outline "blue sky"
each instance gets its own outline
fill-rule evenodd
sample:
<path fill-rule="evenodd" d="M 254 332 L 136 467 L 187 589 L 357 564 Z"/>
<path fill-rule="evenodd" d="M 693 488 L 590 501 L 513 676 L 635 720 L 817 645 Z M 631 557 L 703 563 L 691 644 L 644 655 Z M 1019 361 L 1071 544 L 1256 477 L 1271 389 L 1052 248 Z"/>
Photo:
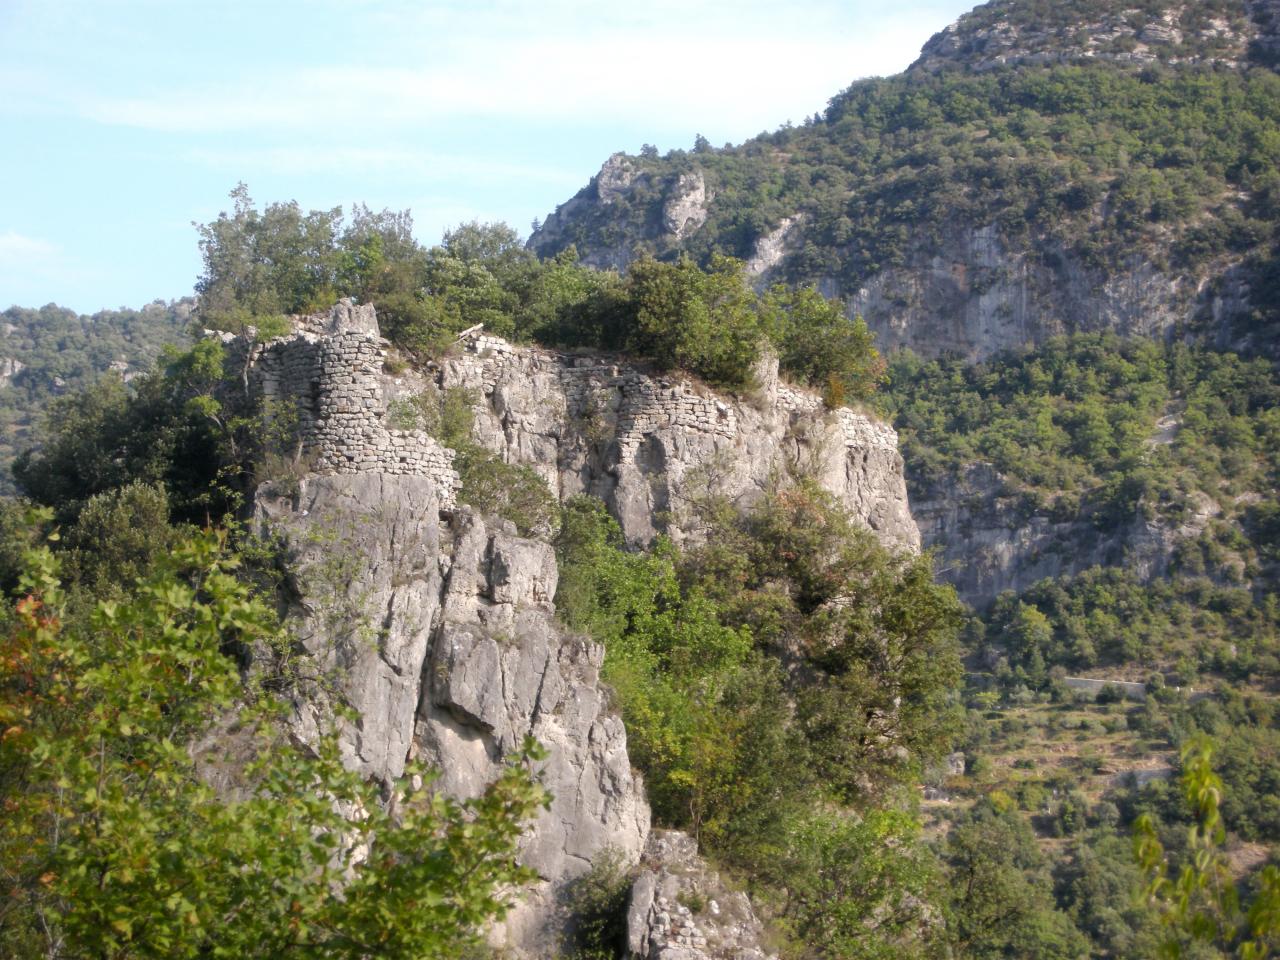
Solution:
<path fill-rule="evenodd" d="M 968 0 L 861 0 L 778 3 L 753 0 L 653 0 L 630 4 L 561 0 L 310 0 L 77 0 L 0 0 L 0 307 L 58 302 L 84 312 L 188 295 L 200 267 L 193 222 L 214 219 L 237 181 L 245 181 L 258 202 L 295 199 L 307 209 L 353 204 L 412 210 L 419 239 L 433 243 L 446 228 L 471 219 L 507 221 L 522 232 L 569 197 L 617 150 L 689 148 L 699 132 L 715 144 L 737 141 L 823 109 L 828 98 L 859 77 L 899 72 L 913 59 L 922 43 L 972 5 Z"/>

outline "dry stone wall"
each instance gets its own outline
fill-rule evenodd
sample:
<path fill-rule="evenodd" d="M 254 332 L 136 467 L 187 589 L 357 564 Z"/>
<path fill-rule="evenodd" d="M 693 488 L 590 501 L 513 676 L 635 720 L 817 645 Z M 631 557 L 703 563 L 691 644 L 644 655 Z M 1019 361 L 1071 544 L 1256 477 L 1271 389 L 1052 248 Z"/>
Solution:
<path fill-rule="evenodd" d="M 429 477 L 437 486 L 443 508 L 453 507 L 460 479 L 453 467 L 454 454 L 422 430 L 400 430 L 388 426 L 383 368 L 388 344 L 379 333 L 372 305 L 354 306 L 350 301 L 340 301 L 328 315 L 295 318 L 292 334 L 257 344 L 253 338 L 222 335 L 234 365 L 246 370 L 245 384 L 250 394 L 291 407 L 296 413 L 299 452 L 317 473 L 375 473 Z"/>

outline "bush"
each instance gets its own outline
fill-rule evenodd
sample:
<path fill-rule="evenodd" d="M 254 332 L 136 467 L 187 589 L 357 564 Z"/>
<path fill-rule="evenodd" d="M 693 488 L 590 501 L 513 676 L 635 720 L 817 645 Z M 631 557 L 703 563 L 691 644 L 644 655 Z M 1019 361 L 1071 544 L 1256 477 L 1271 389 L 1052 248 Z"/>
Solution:
<path fill-rule="evenodd" d="M 616 848 L 606 848 L 599 852 L 589 871 L 571 883 L 565 891 L 564 909 L 567 914 L 566 956 L 578 960 L 614 960 L 625 953 L 627 942 L 627 913 L 633 876 Z"/>

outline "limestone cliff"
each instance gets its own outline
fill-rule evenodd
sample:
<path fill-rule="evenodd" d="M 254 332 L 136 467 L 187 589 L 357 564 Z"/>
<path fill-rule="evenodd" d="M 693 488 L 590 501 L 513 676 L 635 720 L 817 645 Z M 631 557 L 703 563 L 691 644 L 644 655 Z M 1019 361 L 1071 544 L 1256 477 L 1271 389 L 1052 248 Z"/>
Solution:
<path fill-rule="evenodd" d="M 1104 270 L 1087 264 L 1061 244 L 1048 242 L 1039 249 L 1008 241 L 995 224 L 952 228 L 938 245 L 913 251 L 906 263 L 876 273 L 855 289 L 846 289 L 837 279 L 823 278 L 820 285 L 831 295 L 844 299 L 851 314 L 861 315 L 875 332 L 882 350 L 908 348 L 928 356 L 951 353 L 975 359 L 1070 332 L 1113 331 L 1122 335 L 1160 336 L 1212 308 L 1212 296 L 1193 278 L 1164 272 L 1139 253 Z"/>
<path fill-rule="evenodd" d="M 584 491 L 604 497 L 633 543 L 646 543 L 659 529 L 684 538 L 698 534 L 679 511 L 681 499 L 704 489 L 743 499 L 795 470 L 810 470 L 888 542 L 913 550 L 918 545 L 892 429 L 851 411 L 826 412 L 817 399 L 779 384 L 766 367 L 759 393 L 750 400 L 719 396 L 679 376 L 657 375 L 616 358 L 567 356 L 478 337 L 425 373 L 386 374 L 387 352 L 371 309 L 341 303 L 328 316 L 299 318 L 291 335 L 264 343 L 224 338 L 243 387 L 280 415 L 290 406 L 296 412 L 298 461 L 309 467 L 300 478 L 262 485 L 254 501 L 257 528 L 286 547 L 293 634 L 331 679 L 297 704 L 296 735 L 306 742 L 333 712 L 335 696 L 355 711 L 340 733 L 347 762 L 369 776 L 386 781 L 401 774 L 412 757 L 442 770 L 441 787 L 459 796 L 475 794 L 497 774 L 503 755 L 531 734 L 551 751 L 541 773 L 555 800 L 526 834 L 522 857 L 540 876 L 493 939 L 519 956 L 553 956 L 559 948 L 565 888 L 605 852 L 637 865 L 649 838 L 649 813 L 641 782 L 631 769 L 624 728 L 599 680 L 604 650 L 558 624 L 554 604 L 558 575 L 553 548 L 460 503 L 453 452 L 422 432 L 388 426 L 388 405 L 412 390 L 470 389 L 477 407 L 475 438 L 512 461 L 532 465 L 561 497 Z M 753 940 L 759 928 L 745 899 L 722 895 L 734 925 L 721 931 L 710 919 L 684 940 L 654 912 L 639 956 L 690 959 L 763 955 Z M 648 849 L 647 870 L 667 873 L 704 869 L 687 844 Z"/>
<path fill-rule="evenodd" d="M 798 475 L 813 476 L 890 546 L 918 550 L 919 535 L 910 514 L 895 430 L 882 422 L 846 408 L 828 411 L 816 395 L 778 382 L 776 359 L 765 357 L 756 372 L 754 390 L 742 396 L 719 394 L 678 373 L 658 373 L 615 356 L 566 354 L 513 346 L 494 337 L 469 338 L 458 355 L 442 360 L 433 372 L 438 389 L 467 389 L 477 401 L 476 439 L 511 463 L 527 464 L 537 470 L 561 499 L 584 492 L 601 498 L 619 521 L 629 544 L 646 545 L 661 531 L 678 540 L 698 533 L 687 508 L 690 499 L 706 493 L 728 497 L 744 505 L 770 485 Z"/>
<path fill-rule="evenodd" d="M 1201 496 L 1193 513 L 1176 524 L 1135 513 L 1126 523 L 1101 525 L 1088 515 L 1062 520 L 1043 510 L 1028 509 L 1022 497 L 988 464 L 977 463 L 968 465 L 953 485 L 918 498 L 913 507 L 926 548 L 936 548 L 935 568 L 938 578 L 954 585 L 962 600 L 981 610 L 1006 589 L 1019 593 L 1042 579 L 1068 577 L 1094 566 L 1122 566 L 1144 581 L 1166 575 L 1180 542 L 1199 535 L 1220 509 L 1210 498 Z"/>
<path fill-rule="evenodd" d="M 550 956 L 557 950 L 560 926 L 557 904 L 566 884 L 589 869 L 593 860 L 608 849 L 633 864 L 644 849 L 650 817 L 640 782 L 631 770 L 623 726 L 598 679 L 604 649 L 564 630 L 554 619 L 555 561 L 549 545 L 519 538 L 508 525 L 489 523 L 464 506 L 443 523 L 435 483 L 427 477 L 364 472 L 307 476 L 294 496 L 280 498 L 264 490 L 257 500 L 261 524 L 292 547 L 297 601 L 292 624 L 304 645 L 336 679 L 337 693 L 359 716 L 342 733 L 350 763 L 373 777 L 388 778 L 402 774 L 407 759 L 416 758 L 441 771 L 440 787 L 455 796 L 474 796 L 499 773 L 502 757 L 529 735 L 550 751 L 540 773 L 554 801 L 531 825 L 522 845 L 522 859 L 539 877 L 492 939 L 525 955 Z M 299 704 L 298 729 L 304 739 L 330 706 L 321 698 Z"/>

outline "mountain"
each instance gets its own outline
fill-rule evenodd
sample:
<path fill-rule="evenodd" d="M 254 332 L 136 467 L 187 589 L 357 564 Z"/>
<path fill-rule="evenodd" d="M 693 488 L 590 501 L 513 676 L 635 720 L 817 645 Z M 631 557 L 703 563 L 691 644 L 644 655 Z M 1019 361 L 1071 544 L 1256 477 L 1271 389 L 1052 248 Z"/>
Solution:
<path fill-rule="evenodd" d="M 743 258 L 756 281 L 814 285 L 865 318 L 884 348 L 908 347 L 929 357 L 951 352 L 974 359 L 1067 332 L 1101 331 L 1162 336 L 1186 331 L 1216 345 L 1272 353 L 1280 292 L 1276 223 L 1280 218 L 1280 79 L 1275 72 L 1280 8 L 1272 1 L 1129 5 L 1111 2 L 1048 3 L 1001 0 L 978 8 L 927 42 L 919 59 L 902 75 L 857 81 L 806 122 L 718 149 L 701 140 L 692 151 L 612 155 L 589 184 L 547 218 L 529 239 L 530 248 L 547 257 L 572 245 L 586 264 L 620 269 L 641 253 L 706 261 L 716 252 Z"/>
<path fill-rule="evenodd" d="M 1145 3 L 1120 5 L 1100 0 L 1071 0 L 1061 3 L 998 0 L 978 7 L 930 39 L 909 69 L 933 72 L 950 68 L 983 71 L 1014 64 L 1047 64 L 1104 61 L 1125 65 L 1180 64 L 1243 68 L 1254 62 L 1274 66 L 1280 47 L 1280 6 L 1272 0 L 1249 0 L 1245 2 Z"/>
<path fill-rule="evenodd" d="M 819 116 L 736 147 L 614 157 L 523 246 L 507 226 L 468 224 L 423 249 L 406 214 L 255 208 L 241 186 L 232 212 L 201 228 L 200 339 L 130 388 L 94 375 L 121 366 L 121 335 L 147 357 L 188 318 L 186 303 L 108 318 L 9 310 L 10 334 L 107 344 L 75 362 L 90 390 L 58 401 L 15 476 L 42 515 L 0 500 L 0 582 L 45 585 L 16 607 L 12 665 L 56 654 L 59 625 L 114 655 L 112 670 L 80 657 L 18 677 L 6 750 L 27 751 L 31 781 L 10 777 L 17 827 L 0 819 L 0 867 L 23 880 L 25 921 L 0 925 L 11 954 L 103 929 L 74 895 L 209 862 L 210 889 L 241 891 L 240 856 L 142 858 L 64 827 L 47 756 L 67 755 L 87 787 L 80 823 L 96 822 L 104 772 L 170 849 L 202 850 L 202 823 L 151 812 L 130 717 L 75 698 L 26 696 L 41 675 L 117 686 L 149 705 L 159 731 L 185 671 L 134 675 L 189 632 L 130 619 L 161 601 L 200 621 L 229 689 L 218 710 L 164 746 L 208 809 L 258 790 L 251 740 L 267 738 L 340 766 L 365 788 L 353 804 L 314 779 L 279 781 L 315 808 L 413 818 L 404 785 L 429 789 L 432 809 L 482 797 L 531 737 L 549 750 L 524 755 L 550 793 L 495 850 L 527 883 L 450 925 L 494 947 L 438 955 L 716 960 L 992 956 L 1073 959 L 1170 955 L 1179 907 L 1133 896 L 1159 873 L 1161 844 L 1220 892 L 1233 874 L 1264 924 L 1280 914 L 1280 872 L 1264 870 L 1280 838 L 1280 375 L 1275 360 L 1280 131 L 1274 4 L 1121 5 L 1010 0 L 981 7 L 938 35 L 903 75 L 854 83 Z M 433 902 L 374 886 L 373 934 L 326 956 L 367 956 Z M 388 848 L 375 829 L 342 866 L 347 891 L 413 860 L 420 846 Z M 165 567 L 220 516 L 231 529 L 202 535 L 236 579 Z M 1235 956 L 1246 924 L 1196 918 L 1196 957 Z M 23 731 L 34 708 L 54 732 L 92 719 L 93 750 L 49 748 Z M 310 936 L 303 904 L 258 886 L 285 939 Z M 223 948 L 222 909 L 178 923 L 204 953 Z M 1174 779 L 1181 765 L 1225 831 L 1198 828 Z M 69 850 L 65 874 L 24 866 L 38 833 Z M 143 952 L 168 956 L 170 928 L 111 924 Z M 14 346 L 5 367 L 18 379 L 64 355 Z M 233 584 L 259 611 L 217 613 L 205 604 Z M 241 693 L 273 707 L 267 730 L 243 721 Z M 322 891 L 339 916 L 369 900 Z M 157 568 L 169 586 L 140 589 L 135 578 Z M 29 549 L 38 533 L 57 534 L 45 559 Z M 866 314 L 887 355 L 846 314 Z M 1130 839 L 1149 821 L 1141 866 Z"/>

